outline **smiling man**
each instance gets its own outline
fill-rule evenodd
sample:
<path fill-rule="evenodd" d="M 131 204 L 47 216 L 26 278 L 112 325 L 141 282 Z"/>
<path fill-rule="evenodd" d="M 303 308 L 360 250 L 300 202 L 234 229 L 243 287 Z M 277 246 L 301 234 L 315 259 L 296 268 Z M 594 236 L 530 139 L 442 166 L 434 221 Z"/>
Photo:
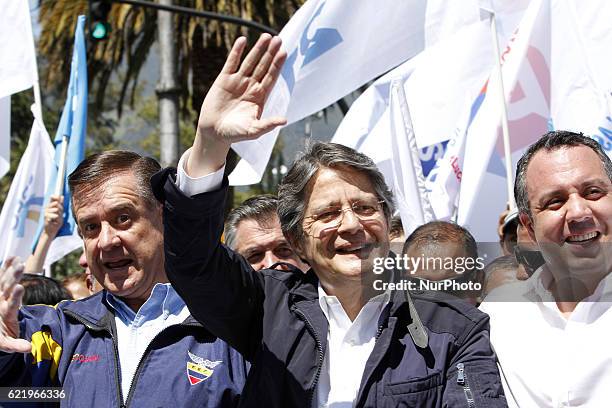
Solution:
<path fill-rule="evenodd" d="M 11 263 L 0 274 L 0 350 L 6 353 L 0 359 L 0 384 L 27 386 L 58 386 L 64 389 L 66 397 L 61 406 L 183 406 L 232 407 L 236 405 L 246 376 L 246 367 L 242 356 L 192 318 L 185 304 L 168 282 L 164 265 L 162 205 L 155 200 L 149 181 L 152 174 L 159 170 L 159 163 L 128 151 L 109 151 L 86 158 L 70 176 L 69 183 L 73 199 L 74 215 L 83 240 L 86 263 L 95 280 L 105 289 L 83 301 L 63 302 L 55 307 L 37 306 L 19 308 L 23 288 L 18 284 L 21 268 Z"/>
<path fill-rule="evenodd" d="M 313 143 L 293 164 L 279 186 L 278 216 L 283 234 L 297 254 L 311 266 L 307 272 L 265 269 L 257 272 L 242 257 L 220 243 L 228 181 L 224 176 L 224 161 L 232 142 L 255 138 L 286 122 L 283 118 L 261 118 L 266 98 L 274 85 L 286 57 L 279 38 L 263 34 L 242 61 L 247 38 L 237 39 L 221 72 L 204 100 L 193 146 L 182 157 L 177 170 L 167 168 L 152 179 L 156 194 L 164 201 L 165 250 L 168 275 L 198 320 L 254 363 L 241 402 L 241 407 L 292 408 L 330 407 L 339 408 L 379 407 L 506 406 L 494 357 L 488 338 L 488 317 L 464 302 L 449 303 L 426 295 L 413 297 L 403 290 L 374 293 L 373 282 L 380 277 L 373 272 L 373 263 L 389 255 L 389 225 L 394 206 L 392 194 L 372 159 L 348 147 L 332 143 Z"/>
<path fill-rule="evenodd" d="M 563 131 L 549 132 L 528 149 L 518 163 L 515 190 L 515 197 L 520 213 L 520 220 L 538 246 L 546 262 L 526 281 L 498 288 L 491 293 L 481 308 L 491 315 L 491 340 L 502 368 L 508 400 L 521 407 L 585 406 L 594 407 L 608 406 L 612 396 L 612 368 L 609 363 L 612 353 L 609 345 L 612 323 L 611 245 L 612 235 L 612 163 L 597 142 L 580 134 Z"/>

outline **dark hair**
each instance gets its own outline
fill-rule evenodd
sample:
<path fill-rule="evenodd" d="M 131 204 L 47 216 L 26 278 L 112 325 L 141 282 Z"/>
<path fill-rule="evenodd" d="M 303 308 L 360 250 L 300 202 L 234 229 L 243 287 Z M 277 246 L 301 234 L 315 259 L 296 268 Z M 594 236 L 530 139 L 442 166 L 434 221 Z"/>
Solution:
<path fill-rule="evenodd" d="M 367 156 L 353 149 L 340 144 L 325 142 L 316 142 L 305 151 L 294 163 L 280 183 L 278 190 L 278 213 L 282 231 L 292 244 L 301 242 L 303 235 L 302 225 L 306 203 L 307 186 L 321 168 L 339 169 L 345 167 L 363 174 L 369 179 L 379 199 L 384 201 L 383 209 L 388 224 L 394 209 L 393 196 L 385 181 L 383 176 L 373 161 Z"/>
<path fill-rule="evenodd" d="M 22 302 L 26 305 L 42 304 L 47 305 L 55 305 L 63 300 L 71 300 L 72 298 L 66 289 L 55 279 L 41 275 L 23 273 L 20 284 L 24 286 L 25 290 Z"/>
<path fill-rule="evenodd" d="M 238 206 L 230 211 L 225 222 L 224 236 L 226 245 L 233 249 L 236 247 L 236 234 L 239 224 L 244 220 L 252 219 L 261 224 L 267 223 L 277 216 L 278 198 L 272 195 L 259 195 L 247 199 Z"/>
<path fill-rule="evenodd" d="M 514 189 L 515 201 L 520 212 L 527 214 L 531 219 L 531 213 L 528 196 L 526 176 L 528 165 L 537 152 L 544 150 L 548 152 L 559 149 L 572 147 L 583 146 L 589 147 L 597 154 L 601 161 L 604 171 L 612 182 L 612 162 L 600 145 L 597 141 L 582 134 L 568 131 L 551 131 L 542 136 L 538 141 L 531 145 L 519 160 L 517 166 Z"/>
<path fill-rule="evenodd" d="M 455 223 L 446 221 L 433 221 L 420 226 L 414 230 L 406 240 L 403 247 L 402 253 L 406 254 L 409 248 L 415 246 L 420 248 L 427 245 L 445 242 L 456 242 L 462 245 L 466 252 L 466 256 L 475 259 L 478 257 L 477 245 L 475 240 L 471 233 L 465 228 Z"/>
<path fill-rule="evenodd" d="M 130 171 L 136 177 L 136 193 L 145 200 L 150 207 L 154 207 L 158 203 L 154 196 L 150 182 L 151 177 L 161 168 L 158 162 L 152 158 L 142 156 L 134 152 L 119 150 L 111 150 L 87 156 L 69 176 L 68 182 L 73 199 L 78 196 L 97 190 L 100 185 L 120 172 Z"/>
<path fill-rule="evenodd" d="M 391 217 L 390 223 L 389 232 L 388 234 L 390 239 L 393 239 L 398 238 L 404 234 L 404 231 L 401 219 L 402 218 L 398 215 Z"/>
<path fill-rule="evenodd" d="M 75 272 L 65 277 L 62 281 L 62 285 L 65 286 L 71 283 L 76 282 L 80 282 L 86 284 L 87 276 L 88 275 L 84 272 Z"/>

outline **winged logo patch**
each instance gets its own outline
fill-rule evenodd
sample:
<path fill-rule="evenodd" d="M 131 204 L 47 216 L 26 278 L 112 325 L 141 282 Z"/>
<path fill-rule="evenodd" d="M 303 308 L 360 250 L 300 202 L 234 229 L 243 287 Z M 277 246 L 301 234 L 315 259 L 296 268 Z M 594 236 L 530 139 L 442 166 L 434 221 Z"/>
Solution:
<path fill-rule="evenodd" d="M 188 351 L 188 355 L 191 361 L 187 362 L 187 376 L 191 385 L 197 384 L 209 378 L 214 372 L 215 367 L 222 363 L 222 361 L 212 361 L 198 356 Z"/>

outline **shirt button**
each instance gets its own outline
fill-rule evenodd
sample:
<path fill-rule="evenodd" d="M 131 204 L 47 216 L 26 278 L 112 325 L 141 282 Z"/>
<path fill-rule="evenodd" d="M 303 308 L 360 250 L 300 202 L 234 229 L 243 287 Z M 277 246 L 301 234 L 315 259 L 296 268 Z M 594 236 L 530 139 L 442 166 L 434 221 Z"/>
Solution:
<path fill-rule="evenodd" d="M 348 342 L 349 345 L 354 346 L 356 343 L 357 342 L 353 339 L 349 339 Z"/>

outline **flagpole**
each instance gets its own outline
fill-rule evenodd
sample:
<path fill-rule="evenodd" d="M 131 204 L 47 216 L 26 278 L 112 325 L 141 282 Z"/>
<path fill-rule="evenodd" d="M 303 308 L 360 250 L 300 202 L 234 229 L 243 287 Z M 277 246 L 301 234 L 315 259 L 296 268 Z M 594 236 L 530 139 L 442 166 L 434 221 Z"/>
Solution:
<path fill-rule="evenodd" d="M 44 121 L 42 115 L 42 103 L 40 89 L 39 82 L 37 77 L 33 84 L 34 102 L 35 107 L 34 108 L 35 112 L 34 112 L 41 125 L 44 127 Z"/>
<path fill-rule="evenodd" d="M 67 135 L 63 135 L 62 140 L 62 149 L 60 155 L 60 165 L 58 169 L 57 179 L 56 180 L 55 195 L 63 195 L 64 187 L 64 183 L 66 168 L 66 159 L 69 139 L 68 139 Z"/>
<path fill-rule="evenodd" d="M 509 133 L 508 122 L 507 108 L 504 89 L 501 62 L 501 56 L 498 41 L 498 35 L 495 14 L 492 10 L 485 10 L 490 14 L 492 42 L 494 51 L 495 65 L 495 71 L 499 88 L 498 88 L 500 97 L 502 118 L 501 122 L 505 161 L 506 179 L 508 199 L 509 206 L 511 210 L 515 209 L 516 205 L 514 197 L 512 162 Z"/>

